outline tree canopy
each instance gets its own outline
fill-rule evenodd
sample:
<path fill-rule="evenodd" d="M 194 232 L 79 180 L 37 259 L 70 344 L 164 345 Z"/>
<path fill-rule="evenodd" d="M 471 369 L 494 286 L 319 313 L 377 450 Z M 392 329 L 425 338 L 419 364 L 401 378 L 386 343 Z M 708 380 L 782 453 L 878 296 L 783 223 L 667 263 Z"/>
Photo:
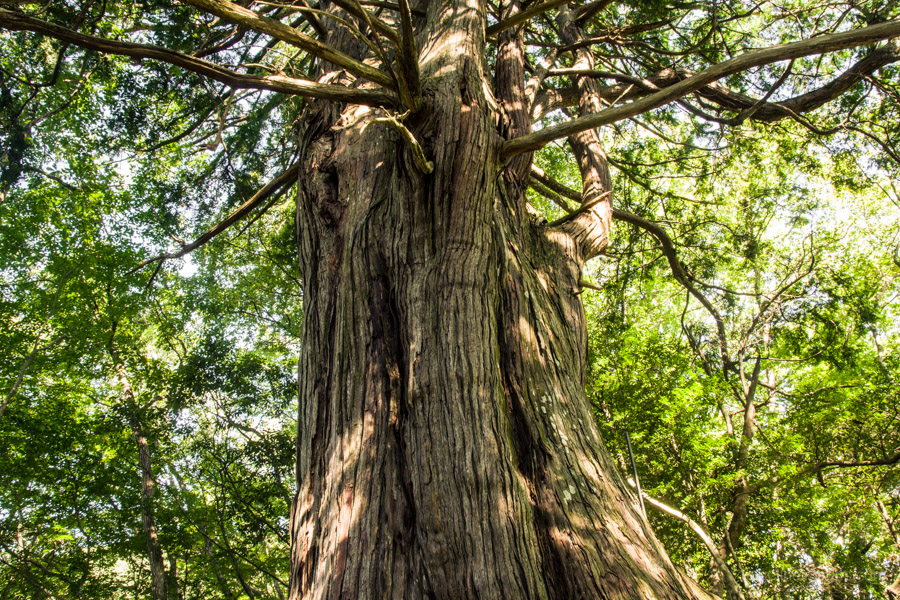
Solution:
<path fill-rule="evenodd" d="M 579 293 L 589 325 L 587 393 L 597 422 L 617 466 L 643 488 L 647 517 L 676 566 L 711 590 L 751 598 L 900 598 L 900 121 L 900 5 L 892 1 L 488 1 L 452 3 L 481 42 L 484 95 L 495 103 L 498 164 L 527 193 L 527 220 L 540 228 L 583 226 L 602 208 L 614 221 L 586 251 Z M 441 57 L 422 59 L 443 14 L 433 1 L 329 0 L 312 1 L 149 0 L 139 3 L 0 1 L 0 395 L 0 598 L 151 598 L 154 560 L 164 564 L 170 598 L 283 598 L 288 595 L 291 503 L 295 493 L 297 370 L 306 283 L 298 264 L 303 137 L 314 109 L 358 107 L 420 174 L 429 174 L 438 160 L 415 118 L 436 93 Z"/>

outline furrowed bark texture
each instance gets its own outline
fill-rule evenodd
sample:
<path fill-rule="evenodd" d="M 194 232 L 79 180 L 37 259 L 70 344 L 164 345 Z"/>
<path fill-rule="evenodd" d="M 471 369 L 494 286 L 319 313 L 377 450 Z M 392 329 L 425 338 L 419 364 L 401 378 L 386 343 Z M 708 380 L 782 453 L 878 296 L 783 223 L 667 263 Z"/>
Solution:
<path fill-rule="evenodd" d="M 373 120 L 383 115 L 377 109 L 320 104 L 309 107 L 302 124 L 298 232 L 305 307 L 300 376 L 297 495 L 292 511 L 290 599 L 449 598 L 571 599 L 576 598 L 701 598 L 707 595 L 677 571 L 666 556 L 606 452 L 585 393 L 587 332 L 578 284 L 586 254 L 596 251 L 566 227 L 550 228 L 523 217 L 522 178 L 527 166 L 513 162 L 511 175 L 500 161 L 499 108 L 483 78 L 484 14 L 479 3 L 428 4 L 429 31 L 419 36 L 423 107 L 404 121 L 436 167 L 430 175 L 416 168 L 410 150 L 393 129 Z M 517 129 L 515 117 L 505 116 L 508 129 Z"/>

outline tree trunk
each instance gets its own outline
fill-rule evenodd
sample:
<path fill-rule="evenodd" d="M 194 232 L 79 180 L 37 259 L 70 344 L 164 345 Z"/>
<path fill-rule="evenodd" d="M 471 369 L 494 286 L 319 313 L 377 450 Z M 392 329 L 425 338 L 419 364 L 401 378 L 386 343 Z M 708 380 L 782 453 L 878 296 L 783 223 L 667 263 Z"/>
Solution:
<path fill-rule="evenodd" d="M 167 579 L 167 584 L 168 600 L 182 600 L 182 597 L 178 582 L 178 574 L 177 557 L 173 554 L 169 553 L 168 558 L 169 567 Z"/>
<path fill-rule="evenodd" d="M 499 160 L 498 109 L 485 84 L 481 61 L 484 16 L 470 6 L 429 4 L 428 22 L 439 24 L 422 39 L 423 107 L 405 121 L 435 166 L 432 174 L 419 171 L 402 139 L 384 124 L 374 122 L 380 111 L 363 107 L 340 109 L 323 102 L 308 108 L 301 129 L 302 173 L 297 212 L 305 313 L 300 364 L 298 493 L 292 509 L 290 598 L 517 598 L 700 598 L 708 596 L 671 564 L 608 455 L 585 395 L 587 333 L 578 284 L 586 254 L 582 235 L 568 224 L 551 228 L 526 216 L 522 186 L 512 185 Z"/>
<path fill-rule="evenodd" d="M 164 562 L 155 521 L 154 500 L 156 482 L 153 473 L 150 446 L 144 432 L 135 395 L 124 367 L 113 342 L 110 348 L 110 352 L 124 394 L 126 409 L 132 436 L 137 446 L 141 478 L 141 491 L 140 498 L 142 523 L 151 575 L 151 597 L 155 600 L 167 600 L 167 585 Z"/>
<path fill-rule="evenodd" d="M 152 471 L 150 448 L 140 424 L 135 416 L 131 426 L 134 439 L 138 447 L 142 483 L 141 490 L 141 510 L 143 529 L 151 572 L 151 588 L 153 600 L 168 600 L 167 591 L 167 584 L 162 552 L 155 522 L 153 502 L 155 483 Z"/>
<path fill-rule="evenodd" d="M 886 588 L 886 593 L 889 600 L 896 600 L 900 599 L 900 575 L 898 575 L 894 583 Z"/>

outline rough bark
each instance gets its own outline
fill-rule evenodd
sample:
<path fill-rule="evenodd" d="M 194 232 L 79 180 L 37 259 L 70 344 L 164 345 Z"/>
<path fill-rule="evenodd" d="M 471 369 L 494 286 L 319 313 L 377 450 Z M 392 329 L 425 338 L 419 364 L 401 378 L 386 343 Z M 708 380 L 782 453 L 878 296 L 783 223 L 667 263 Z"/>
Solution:
<path fill-rule="evenodd" d="M 501 163 L 498 123 L 509 132 L 527 127 L 512 104 L 494 99 L 482 68 L 484 7 L 474 3 L 427 4 L 428 31 L 419 35 L 423 107 L 404 121 L 435 167 L 425 175 L 396 131 L 374 121 L 382 114 L 367 107 L 346 108 L 324 103 L 309 107 L 301 125 L 301 177 L 297 211 L 305 316 L 302 342 L 296 499 L 292 509 L 290 598 L 518 598 L 701 598 L 707 595 L 672 566 L 607 453 L 585 395 L 587 332 L 579 285 L 584 260 L 596 253 L 598 238 L 579 229 L 572 221 L 556 228 L 530 220 L 522 210 L 530 160 Z M 516 62 L 520 48 L 506 35 L 503 58 Z M 510 95 L 522 98 L 522 90 L 509 83 Z M 354 55 L 333 37 L 328 43 Z M 320 81 L 339 76 L 323 72 Z"/>

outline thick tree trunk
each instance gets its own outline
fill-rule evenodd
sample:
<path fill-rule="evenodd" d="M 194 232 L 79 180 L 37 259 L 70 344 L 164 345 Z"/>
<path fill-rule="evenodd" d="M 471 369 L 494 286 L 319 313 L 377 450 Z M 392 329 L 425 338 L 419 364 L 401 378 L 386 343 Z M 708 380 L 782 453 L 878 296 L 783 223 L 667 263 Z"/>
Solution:
<path fill-rule="evenodd" d="M 430 4 L 428 20 L 438 24 L 422 44 L 423 108 L 405 121 L 436 166 L 431 175 L 418 171 L 404 142 L 387 126 L 373 122 L 379 111 L 360 107 L 340 111 L 324 102 L 308 110 L 301 131 L 302 178 L 298 200 L 298 227 L 305 310 L 300 375 L 297 495 L 292 511 L 291 598 L 517 598 L 699 598 L 707 595 L 671 564 L 609 458 L 585 395 L 587 339 L 579 285 L 585 253 L 583 238 L 567 226 L 551 228 L 525 217 L 523 191 L 499 162 L 498 108 L 484 84 L 481 60 L 484 16 L 471 6 Z"/>

